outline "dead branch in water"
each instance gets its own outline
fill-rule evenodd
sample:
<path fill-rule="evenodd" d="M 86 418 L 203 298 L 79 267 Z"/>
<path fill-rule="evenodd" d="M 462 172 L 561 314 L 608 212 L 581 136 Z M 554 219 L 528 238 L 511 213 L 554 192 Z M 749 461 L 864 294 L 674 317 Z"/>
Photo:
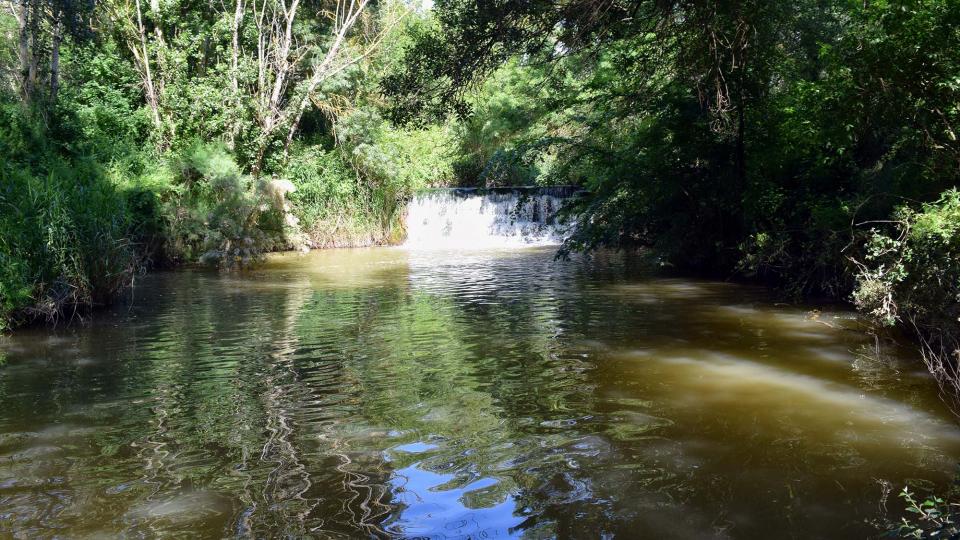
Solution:
<path fill-rule="evenodd" d="M 910 318 L 910 322 L 920 342 L 922 359 L 937 383 L 940 390 L 940 397 L 955 415 L 960 416 L 960 343 L 955 335 L 944 330 L 925 327 L 919 324 L 914 318 Z"/>

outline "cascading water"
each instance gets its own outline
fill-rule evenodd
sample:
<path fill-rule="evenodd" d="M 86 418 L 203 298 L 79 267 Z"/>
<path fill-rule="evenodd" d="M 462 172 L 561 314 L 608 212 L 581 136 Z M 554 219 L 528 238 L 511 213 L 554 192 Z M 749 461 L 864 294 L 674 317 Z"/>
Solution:
<path fill-rule="evenodd" d="M 569 186 L 550 187 L 456 188 L 425 191 L 414 196 L 407 208 L 407 235 L 406 246 L 417 248 L 449 249 L 535 246 L 561 244 L 570 228 L 557 217 L 558 210 L 578 192 L 580 188 Z"/>

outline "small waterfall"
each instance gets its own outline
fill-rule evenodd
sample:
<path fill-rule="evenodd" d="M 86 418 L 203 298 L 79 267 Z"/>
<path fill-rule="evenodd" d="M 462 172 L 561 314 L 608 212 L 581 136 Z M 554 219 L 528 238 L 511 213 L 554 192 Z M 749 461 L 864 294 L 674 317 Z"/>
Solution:
<path fill-rule="evenodd" d="M 461 249 L 550 245 L 560 244 L 566 237 L 568 227 L 557 218 L 557 211 L 581 190 L 576 186 L 554 186 L 549 187 L 466 188 L 437 189 L 418 193 L 408 204 L 406 217 L 407 235 L 406 246 L 418 248 Z"/>

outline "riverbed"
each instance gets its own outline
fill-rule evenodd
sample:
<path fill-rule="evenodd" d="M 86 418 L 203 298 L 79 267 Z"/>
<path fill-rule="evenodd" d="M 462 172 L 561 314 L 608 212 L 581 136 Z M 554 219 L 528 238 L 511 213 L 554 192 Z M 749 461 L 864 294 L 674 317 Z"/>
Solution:
<path fill-rule="evenodd" d="M 277 255 L 255 271 L 222 274 L 198 270 L 153 273 L 139 279 L 132 298 L 78 325 L 25 329 L 0 341 L 6 364 L 0 368 L 0 537 L 258 537 L 600 538 L 860 538 L 877 533 L 874 523 L 903 514 L 897 493 L 907 482 L 920 492 L 948 487 L 960 452 L 960 432 L 913 348 L 870 336 L 857 315 L 841 307 L 784 305 L 767 290 L 729 283 L 655 277 L 640 258 L 607 255 L 556 262 L 551 248 L 453 252 L 380 248 Z"/>

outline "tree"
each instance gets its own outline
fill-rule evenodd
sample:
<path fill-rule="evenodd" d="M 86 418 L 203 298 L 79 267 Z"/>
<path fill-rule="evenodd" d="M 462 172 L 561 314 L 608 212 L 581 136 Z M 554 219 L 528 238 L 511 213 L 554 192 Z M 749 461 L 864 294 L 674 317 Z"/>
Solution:
<path fill-rule="evenodd" d="M 16 86 L 20 97 L 25 104 L 32 104 L 41 95 L 50 102 L 55 104 L 60 85 L 60 52 L 64 38 L 69 37 L 81 42 L 90 36 L 89 21 L 93 11 L 93 3 L 82 0 L 3 0 L 0 4 L 5 4 L 6 9 L 14 15 L 17 25 L 17 51 L 18 69 Z"/>
<path fill-rule="evenodd" d="M 369 4 L 369 0 L 337 0 L 329 31 L 329 41 L 325 51 L 307 46 L 295 47 L 296 19 L 301 0 L 291 0 L 289 4 L 284 0 L 266 0 L 258 7 L 254 0 L 253 6 L 257 35 L 257 78 L 255 87 L 256 115 L 260 128 L 256 155 L 252 168 L 256 175 L 261 170 L 265 153 L 277 129 L 287 129 L 286 148 L 295 135 L 304 112 L 319 85 L 357 62 L 369 52 L 359 50 L 347 51 L 346 37 L 357 23 Z M 312 65 L 305 65 L 308 60 L 313 60 Z M 303 79 L 296 81 L 298 74 Z M 290 90 L 299 82 L 300 86 Z"/>

